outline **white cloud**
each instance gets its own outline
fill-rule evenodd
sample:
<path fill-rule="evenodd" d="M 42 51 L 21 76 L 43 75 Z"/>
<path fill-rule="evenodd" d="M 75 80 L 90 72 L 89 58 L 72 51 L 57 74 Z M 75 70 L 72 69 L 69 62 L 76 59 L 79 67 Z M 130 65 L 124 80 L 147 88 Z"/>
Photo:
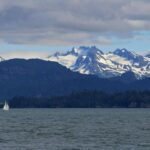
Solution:
<path fill-rule="evenodd" d="M 34 58 L 38 58 L 42 59 L 46 58 L 49 54 L 48 52 L 38 51 L 34 52 L 36 51 L 32 51 L 18 50 L 19 51 L 15 50 L 17 51 L 5 52 L 1 52 L 1 57 L 3 57 L 5 59 L 22 58 L 27 59 Z"/>

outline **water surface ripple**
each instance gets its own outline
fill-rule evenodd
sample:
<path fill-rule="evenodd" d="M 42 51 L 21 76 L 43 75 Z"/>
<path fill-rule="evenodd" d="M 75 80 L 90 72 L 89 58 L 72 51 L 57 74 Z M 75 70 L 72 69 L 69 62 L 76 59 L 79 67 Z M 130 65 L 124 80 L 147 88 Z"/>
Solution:
<path fill-rule="evenodd" d="M 12 109 L 8 112 L 0 111 L 0 149 L 3 150 L 150 150 L 150 109 Z"/>

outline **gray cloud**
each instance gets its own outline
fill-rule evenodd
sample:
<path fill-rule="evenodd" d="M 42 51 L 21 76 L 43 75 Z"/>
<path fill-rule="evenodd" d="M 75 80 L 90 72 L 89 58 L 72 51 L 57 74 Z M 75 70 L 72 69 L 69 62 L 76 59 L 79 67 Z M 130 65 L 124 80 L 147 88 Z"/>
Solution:
<path fill-rule="evenodd" d="M 149 13 L 150 7 L 150 0 L 91 0 L 39 0 L 0 0 L 0 41 L 8 43 L 33 44 L 39 44 L 62 45 L 77 45 L 89 43 L 102 44 L 110 44 L 111 37 L 113 36 L 125 38 L 129 36 L 134 36 L 135 31 L 141 31 L 150 29 L 150 17 Z"/>

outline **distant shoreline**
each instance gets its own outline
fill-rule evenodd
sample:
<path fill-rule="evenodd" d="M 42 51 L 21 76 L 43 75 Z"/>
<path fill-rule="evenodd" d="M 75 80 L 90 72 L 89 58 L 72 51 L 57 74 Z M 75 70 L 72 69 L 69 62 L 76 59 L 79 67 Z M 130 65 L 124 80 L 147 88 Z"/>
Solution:
<path fill-rule="evenodd" d="M 82 91 L 84 92 L 73 93 L 69 95 L 65 96 L 61 96 L 55 97 L 47 98 L 23 97 L 15 97 L 10 100 L 9 101 L 10 108 L 150 108 L 150 91 L 144 91 L 140 92 L 136 91 L 131 91 L 115 93 L 109 94 L 104 92 L 98 91 Z"/>

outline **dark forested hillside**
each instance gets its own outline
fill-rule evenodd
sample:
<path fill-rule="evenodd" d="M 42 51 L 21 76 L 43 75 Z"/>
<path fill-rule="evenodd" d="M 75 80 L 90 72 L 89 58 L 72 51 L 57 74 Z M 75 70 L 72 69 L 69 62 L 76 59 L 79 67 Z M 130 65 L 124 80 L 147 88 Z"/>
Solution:
<path fill-rule="evenodd" d="M 133 74 L 131 77 L 132 78 L 130 81 L 130 74 L 126 77 L 120 78 L 120 77 L 113 79 L 105 79 L 99 78 L 95 76 L 89 75 L 84 75 L 70 71 L 70 70 L 54 62 L 47 61 L 36 59 L 25 60 L 23 59 L 11 59 L 13 60 L 4 61 L 0 63 L 0 100 L 9 99 L 16 96 L 35 97 L 39 98 L 42 97 L 61 96 L 70 94 L 73 92 L 80 92 L 86 90 L 99 90 L 108 93 L 130 90 L 150 90 L 150 77 L 142 80 L 137 80 L 133 78 Z"/>
<path fill-rule="evenodd" d="M 0 99 L 9 98 L 11 98 L 15 96 L 24 96 L 45 97 L 52 96 L 65 95 L 70 93 L 74 91 L 78 91 L 88 89 L 93 89 L 110 90 L 111 92 L 111 88 L 115 83 L 115 90 L 120 89 L 120 84 L 103 79 L 101 79 L 95 76 L 92 76 L 82 75 L 78 73 L 73 72 L 57 63 L 53 62 L 36 59 L 27 60 L 21 59 L 11 59 L 13 60 L 4 61 L 0 63 Z"/>

